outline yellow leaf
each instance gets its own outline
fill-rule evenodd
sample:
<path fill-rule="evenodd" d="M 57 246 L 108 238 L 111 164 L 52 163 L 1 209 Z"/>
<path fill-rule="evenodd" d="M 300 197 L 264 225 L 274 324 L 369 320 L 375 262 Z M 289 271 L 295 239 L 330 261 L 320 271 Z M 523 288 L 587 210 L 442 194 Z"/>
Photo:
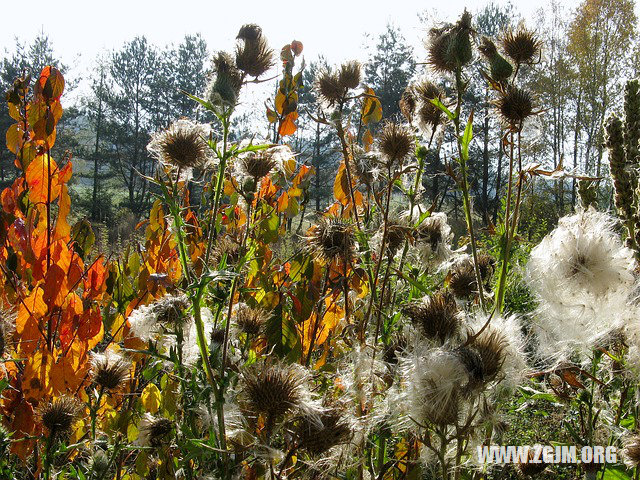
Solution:
<path fill-rule="evenodd" d="M 156 414 L 159 409 L 162 397 L 159 388 L 154 384 L 151 383 L 144 388 L 141 397 L 141 401 L 143 406 L 146 410 L 152 414 Z"/>
<path fill-rule="evenodd" d="M 361 115 L 363 124 L 367 125 L 371 123 L 376 123 L 380 121 L 382 117 L 382 108 L 380 100 L 376 97 L 374 91 L 370 88 L 366 88 L 365 94 L 368 95 L 365 99 L 363 103 Z"/>

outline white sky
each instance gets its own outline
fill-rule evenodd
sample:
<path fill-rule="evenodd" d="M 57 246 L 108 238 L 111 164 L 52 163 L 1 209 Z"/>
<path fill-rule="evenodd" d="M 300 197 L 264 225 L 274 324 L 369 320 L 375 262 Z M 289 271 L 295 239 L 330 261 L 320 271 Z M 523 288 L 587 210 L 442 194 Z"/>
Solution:
<path fill-rule="evenodd" d="M 261 25 L 272 47 L 277 50 L 294 39 L 302 41 L 305 47 L 304 56 L 308 61 L 316 59 L 322 52 L 331 64 L 354 58 L 362 60 L 367 58 L 363 48 L 366 32 L 376 36 L 384 30 L 386 23 L 391 22 L 400 27 L 408 41 L 415 46 L 418 59 L 425 54 L 420 41 L 425 37 L 425 28 L 418 19 L 418 12 L 425 12 L 438 19 L 453 21 L 466 7 L 473 13 L 490 1 L 458 0 L 321 0 L 317 1 L 297 0 L 292 1 L 192 0 L 113 0 L 109 1 L 83 0 L 31 0 L 24 4 L 27 14 L 24 20 L 5 22 L 0 30 L 0 51 L 12 51 L 15 36 L 28 42 L 41 30 L 48 34 L 57 54 L 71 69 L 69 74 L 77 78 L 83 76 L 97 54 L 120 46 L 137 35 L 145 35 L 153 44 L 179 43 L 185 34 L 200 32 L 212 51 L 232 48 L 239 27 L 247 22 Z M 513 0 L 513 5 L 527 19 L 532 19 L 536 10 L 549 4 L 548 0 Z M 560 0 L 570 11 L 579 4 L 579 0 Z M 21 17 L 22 13 L 17 9 L 11 9 L 14 16 Z M 495 0 L 501 5 L 506 0 Z"/>

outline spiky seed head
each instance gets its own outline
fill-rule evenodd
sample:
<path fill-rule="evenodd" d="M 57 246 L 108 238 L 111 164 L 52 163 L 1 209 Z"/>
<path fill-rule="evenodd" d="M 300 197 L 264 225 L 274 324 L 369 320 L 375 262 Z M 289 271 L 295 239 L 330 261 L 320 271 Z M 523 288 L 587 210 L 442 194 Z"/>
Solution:
<path fill-rule="evenodd" d="M 269 48 L 261 29 L 258 25 L 253 24 L 249 24 L 241 27 L 237 37 L 239 44 L 236 48 L 236 64 L 238 68 L 247 74 L 253 77 L 258 77 L 265 73 L 273 64 L 273 50 Z"/>
<path fill-rule="evenodd" d="M 360 83 L 361 79 L 361 66 L 359 62 L 355 61 L 350 61 L 343 63 L 338 74 L 338 82 L 342 88 L 346 90 L 350 89 L 354 89 L 358 87 Z"/>
<path fill-rule="evenodd" d="M 111 350 L 108 350 L 100 354 L 93 354 L 92 359 L 92 369 L 91 369 L 93 381 L 99 386 L 108 391 L 116 390 L 121 386 L 129 379 L 130 365 L 121 355 Z"/>
<path fill-rule="evenodd" d="M 408 122 L 412 122 L 418 103 L 414 90 L 413 86 L 409 85 L 404 90 L 399 101 L 399 107 L 401 112 L 405 118 Z"/>
<path fill-rule="evenodd" d="M 165 130 L 154 134 L 147 148 L 149 152 L 156 156 L 160 161 L 166 165 L 181 169 L 196 168 L 202 167 L 208 162 L 210 155 L 210 150 L 207 143 L 208 131 L 205 125 L 198 124 L 186 119 L 180 119 L 172 124 Z"/>
<path fill-rule="evenodd" d="M 236 66 L 233 58 L 228 53 L 221 51 L 213 58 L 213 63 L 214 77 L 208 88 L 207 98 L 212 104 L 216 105 L 235 106 L 243 83 L 243 76 L 240 70 Z"/>
<path fill-rule="evenodd" d="M 249 152 L 239 159 L 241 171 L 250 177 L 256 180 L 256 186 L 258 181 L 269 174 L 273 170 L 277 163 L 273 156 L 268 150 L 259 150 L 261 151 Z"/>
<path fill-rule="evenodd" d="M 190 305 L 186 296 L 187 295 L 166 295 L 152 304 L 152 309 L 153 313 L 156 317 L 156 321 L 165 325 L 178 325 L 183 323 L 186 317 L 184 310 Z"/>
<path fill-rule="evenodd" d="M 400 223 L 391 220 L 387 225 L 387 238 L 386 251 L 389 256 L 394 256 L 409 237 L 410 232 L 410 228 Z"/>
<path fill-rule="evenodd" d="M 438 248 L 439 244 L 443 241 L 442 227 L 442 223 L 438 217 L 429 217 L 419 225 L 417 229 L 417 236 L 419 240 L 428 243 L 430 246 L 431 250 L 435 252 Z"/>
<path fill-rule="evenodd" d="M 527 90 L 517 87 L 511 87 L 496 100 L 496 105 L 499 113 L 505 123 L 513 127 L 520 128 L 522 124 L 529 116 L 533 115 L 534 105 L 533 99 L 531 93 Z"/>
<path fill-rule="evenodd" d="M 481 279 L 485 282 L 489 281 L 493 275 L 495 271 L 496 261 L 494 257 L 485 253 L 478 254 L 478 265 L 480 273 Z"/>
<path fill-rule="evenodd" d="M 548 465 L 539 459 L 535 459 L 535 449 L 530 448 L 528 451 L 528 457 L 526 462 L 517 462 L 517 468 L 520 474 L 526 477 L 533 477 L 542 473 Z"/>
<path fill-rule="evenodd" d="M 640 464 L 640 436 L 635 435 L 625 440 L 624 444 L 623 457 L 625 462 L 629 467 L 634 468 L 638 467 Z"/>
<path fill-rule="evenodd" d="M 415 94 L 420 101 L 420 107 L 418 111 L 418 117 L 423 128 L 435 128 L 443 122 L 443 112 L 431 102 L 434 99 L 443 100 L 444 94 L 442 90 L 436 85 L 429 81 L 424 81 L 416 84 L 414 87 Z"/>
<path fill-rule="evenodd" d="M 396 365 L 399 359 L 398 354 L 403 351 L 407 348 L 408 342 L 406 336 L 402 334 L 395 334 L 387 344 L 385 347 L 383 354 L 383 360 L 388 364 L 392 365 Z"/>
<path fill-rule="evenodd" d="M 139 442 L 143 445 L 149 446 L 157 448 L 168 443 L 171 439 L 169 437 L 174 427 L 174 422 L 169 419 L 161 417 L 156 417 L 149 414 L 146 414 L 140 423 L 139 430 Z"/>
<path fill-rule="evenodd" d="M 65 438 L 71 433 L 71 429 L 75 420 L 80 412 L 80 407 L 77 401 L 70 397 L 64 396 L 58 398 L 47 404 L 40 410 L 40 417 L 43 425 L 46 429 L 50 438 L 55 439 Z"/>
<path fill-rule="evenodd" d="M 225 329 L 221 328 L 214 328 L 211 332 L 210 338 L 212 343 L 220 346 L 224 343 L 225 333 Z"/>
<path fill-rule="evenodd" d="M 243 303 L 238 305 L 235 316 L 236 320 L 236 323 L 241 331 L 247 335 L 254 337 L 260 334 L 269 317 L 269 315 L 267 311 L 261 308 L 252 308 Z"/>
<path fill-rule="evenodd" d="M 515 30 L 511 29 L 507 31 L 502 39 L 502 45 L 505 53 L 517 64 L 527 64 L 535 62 L 539 58 L 541 47 L 541 43 L 537 36 L 532 31 L 528 30 L 521 25 Z"/>
<path fill-rule="evenodd" d="M 494 81 L 501 82 L 508 80 L 513 72 L 513 67 L 498 51 L 494 43 L 489 38 L 484 37 L 479 47 L 479 50 L 488 61 L 490 66 L 490 71 L 491 77 Z"/>
<path fill-rule="evenodd" d="M 379 151 L 386 157 L 389 166 L 401 163 L 413 151 L 414 145 L 414 137 L 411 131 L 408 127 L 392 122 L 387 122 L 382 129 L 379 138 Z"/>
<path fill-rule="evenodd" d="M 429 62 L 434 70 L 441 73 L 454 72 L 471 61 L 473 55 L 471 43 L 471 15 L 466 9 L 458 22 L 454 25 L 449 25 L 443 28 L 435 28 L 431 30 L 428 44 L 429 58 Z"/>
<path fill-rule="evenodd" d="M 347 90 L 340 82 L 339 76 L 329 70 L 325 70 L 319 74 L 316 83 L 316 88 L 321 99 L 330 106 L 333 106 L 339 102 L 345 95 Z"/>
<path fill-rule="evenodd" d="M 426 407 L 425 415 L 430 422 L 436 425 L 454 425 L 458 422 L 460 414 L 461 394 L 459 389 L 454 388 L 445 400 L 443 401 L 436 408 Z"/>
<path fill-rule="evenodd" d="M 485 378 L 486 374 L 482 356 L 480 354 L 475 348 L 467 346 L 459 346 L 454 351 L 464 366 L 469 376 L 469 387 L 474 388 L 481 385 Z"/>
<path fill-rule="evenodd" d="M 355 254 L 355 236 L 352 224 L 342 218 L 334 217 L 323 217 L 318 223 L 310 228 L 307 238 L 307 245 L 310 252 L 317 258 L 327 263 L 338 259 L 344 262 L 350 261 Z"/>
<path fill-rule="evenodd" d="M 302 400 L 300 390 L 302 381 L 297 371 L 290 366 L 280 365 L 269 365 L 265 364 L 262 368 L 256 367 L 252 371 L 244 373 L 244 392 L 250 408 L 254 413 L 266 415 L 268 421 L 273 422 L 278 418 L 296 408 Z"/>
<path fill-rule="evenodd" d="M 217 238 L 211 253 L 211 258 L 212 266 L 218 267 L 217 266 L 223 258 L 226 258 L 226 265 L 234 265 L 239 259 L 240 244 L 229 235 L 224 235 Z"/>
<path fill-rule="evenodd" d="M 493 381 L 501 370 L 505 360 L 508 344 L 508 340 L 503 333 L 490 326 L 479 335 L 475 337 L 472 343 L 472 347 L 479 355 L 482 361 L 484 376 L 484 380 L 487 382 Z"/>
<path fill-rule="evenodd" d="M 444 291 L 436 293 L 429 297 L 415 302 L 410 303 L 404 307 L 402 311 L 405 316 L 409 317 L 413 324 L 419 327 L 426 337 L 436 340 L 443 344 L 449 339 L 454 337 L 458 333 L 460 326 L 460 314 L 458 308 L 452 295 Z"/>
<path fill-rule="evenodd" d="M 299 447 L 306 450 L 313 455 L 321 455 L 333 447 L 348 442 L 352 435 L 352 430 L 349 424 L 345 419 L 343 413 L 337 409 L 330 409 L 319 413 L 309 413 L 302 416 L 296 421 L 296 435 Z"/>
<path fill-rule="evenodd" d="M 471 260 L 466 260 L 459 263 L 449 272 L 448 279 L 448 287 L 455 297 L 461 299 L 466 299 L 476 294 L 478 290 L 476 278 L 473 264 Z"/>

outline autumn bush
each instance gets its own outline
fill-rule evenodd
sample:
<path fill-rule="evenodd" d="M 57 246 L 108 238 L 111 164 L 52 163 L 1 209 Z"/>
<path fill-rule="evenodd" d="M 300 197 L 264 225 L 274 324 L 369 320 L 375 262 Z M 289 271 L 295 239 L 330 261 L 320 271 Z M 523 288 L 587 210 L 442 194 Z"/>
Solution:
<path fill-rule="evenodd" d="M 554 466 L 520 460 L 514 464 L 479 464 L 476 447 L 518 441 L 627 447 L 615 463 L 565 466 L 563 472 L 593 478 L 637 478 L 640 459 L 637 390 L 639 351 L 637 284 L 638 230 L 637 168 L 639 100 L 637 82 L 629 82 L 622 119 L 606 124 L 619 221 L 614 214 L 595 210 L 589 195 L 591 178 L 581 178 L 582 204 L 549 234 L 540 225 L 530 182 L 573 175 L 526 162 L 526 125 L 545 110 L 521 79 L 537 67 L 542 46 L 536 34 L 521 26 L 496 39 L 479 36 L 467 11 L 456 22 L 432 29 L 427 40 L 429 76 L 412 83 L 398 100 L 404 117 L 382 122 L 382 106 L 374 90 L 363 84 L 358 61 L 321 71 L 314 85 L 302 84 L 302 42 L 286 44 L 277 58 L 256 24 L 240 28 L 235 53 L 217 52 L 206 96 L 183 93 L 216 118 L 213 126 L 182 117 L 153 136 L 147 148 L 156 161 L 154 176 L 145 177 L 156 198 L 148 215 L 115 253 L 96 249 L 96 234 L 87 220 L 69 223 L 72 210 L 68 187 L 73 171 L 72 155 L 54 159 L 51 154 L 62 112 L 63 76 L 53 65 L 45 68 L 37 78 L 19 77 L 6 95 L 13 123 L 5 138 L 21 175 L 1 195 L 0 262 L 1 273 L 0 374 L 0 471 L 2 478 L 163 479 L 245 478 L 430 479 L 556 477 Z M 483 57 L 482 77 L 493 97 L 492 115 L 500 117 L 504 130 L 502 147 L 510 168 L 499 222 L 480 229 L 467 172 L 475 113 L 464 104 L 472 57 Z M 343 156 L 333 185 L 333 202 L 324 212 L 305 212 L 313 168 L 300 162 L 288 142 L 301 114 L 333 129 Z M 453 232 L 446 214 L 424 203 L 423 179 L 429 158 L 443 135 L 453 136 L 455 148 L 443 173 L 451 177 L 463 200 L 465 232 Z M 244 93 L 277 61 L 281 67 L 277 93 L 265 111 L 276 141 L 234 137 L 231 120 Z M 299 94 L 310 87 L 316 90 L 323 103 L 318 112 L 298 111 Z M 560 421 L 553 426 L 518 432 L 549 411 Z"/>

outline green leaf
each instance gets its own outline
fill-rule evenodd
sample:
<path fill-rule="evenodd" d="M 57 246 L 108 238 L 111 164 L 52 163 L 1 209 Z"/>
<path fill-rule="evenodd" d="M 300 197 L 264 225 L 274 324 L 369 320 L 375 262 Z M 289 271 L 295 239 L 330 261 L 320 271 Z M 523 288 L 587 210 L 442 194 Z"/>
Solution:
<path fill-rule="evenodd" d="M 427 212 L 422 213 L 418 220 L 414 225 L 414 228 L 416 228 L 420 226 L 426 218 L 428 218 L 431 214 L 431 212 L 429 211 L 425 211 Z"/>
<path fill-rule="evenodd" d="M 455 118 L 455 114 L 450 111 L 438 98 L 435 98 L 430 100 L 430 102 L 444 112 L 450 120 L 454 120 Z"/>
<path fill-rule="evenodd" d="M 607 467 L 604 472 L 603 480 L 631 480 L 632 478 L 627 472 L 626 468 L 619 466 L 613 467 Z"/>
<path fill-rule="evenodd" d="M 469 158 L 469 147 L 471 142 L 473 138 L 473 118 L 474 114 L 473 109 L 471 112 L 461 140 L 462 152 L 462 159 L 465 163 Z"/>
<path fill-rule="evenodd" d="M 280 357 L 284 357 L 292 349 L 295 344 L 297 339 L 297 335 L 295 326 L 287 316 L 283 315 L 282 304 L 279 304 L 274 310 L 266 325 L 266 332 L 268 347 L 269 350 L 273 349 L 273 352 Z"/>

